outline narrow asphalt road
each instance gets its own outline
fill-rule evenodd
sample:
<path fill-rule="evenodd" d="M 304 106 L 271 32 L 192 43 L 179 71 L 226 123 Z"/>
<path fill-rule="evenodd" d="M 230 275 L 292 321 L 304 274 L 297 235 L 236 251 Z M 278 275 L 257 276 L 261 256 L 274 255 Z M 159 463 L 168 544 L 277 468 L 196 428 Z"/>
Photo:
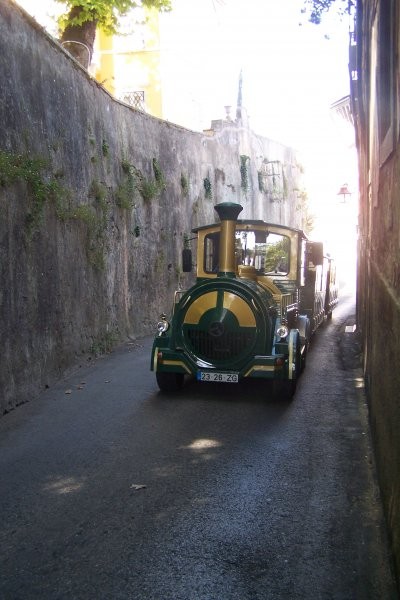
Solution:
<path fill-rule="evenodd" d="M 128 344 L 111 354 L 75 371 L 71 376 L 45 392 L 39 399 L 17 409 L 0 420 L 0 600 L 120 600 L 389 600 L 397 598 L 393 582 L 371 450 L 365 401 L 354 349 L 354 336 L 344 333 L 344 325 L 352 323 L 353 303 L 351 298 L 342 299 L 332 322 L 323 326 L 315 336 L 306 369 L 291 404 L 270 400 L 268 385 L 189 383 L 179 395 L 166 398 L 158 392 L 154 376 L 149 370 L 150 338 Z"/>

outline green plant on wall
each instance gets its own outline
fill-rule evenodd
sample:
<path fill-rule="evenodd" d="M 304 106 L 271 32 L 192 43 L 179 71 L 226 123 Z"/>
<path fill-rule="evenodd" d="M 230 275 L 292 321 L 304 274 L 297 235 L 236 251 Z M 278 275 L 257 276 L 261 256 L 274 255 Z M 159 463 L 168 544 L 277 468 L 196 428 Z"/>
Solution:
<path fill-rule="evenodd" d="M 96 180 L 93 180 L 89 193 L 89 197 L 93 196 L 95 201 L 96 221 L 96 228 L 97 226 L 96 235 L 97 240 L 94 244 L 89 242 L 89 249 L 93 246 L 90 256 L 92 256 L 94 248 L 96 252 L 101 248 L 102 255 L 104 254 L 105 232 L 107 226 L 108 216 L 110 209 L 109 201 L 107 200 L 108 190 L 105 184 Z M 93 243 L 93 239 L 88 241 Z"/>
<path fill-rule="evenodd" d="M 247 164 L 250 159 L 247 155 L 240 155 L 240 166 L 241 184 L 241 188 L 245 194 L 246 193 L 248 192 L 249 186 L 248 169 Z"/>
<path fill-rule="evenodd" d="M 155 180 L 160 191 L 163 191 L 166 187 L 166 183 L 164 177 L 164 175 L 156 158 L 153 158 L 152 162 L 154 175 L 155 176 Z"/>
<path fill-rule="evenodd" d="M 204 178 L 203 182 L 205 193 L 205 198 L 209 200 L 212 200 L 213 195 L 212 190 L 212 185 L 210 180 L 209 177 L 205 177 L 207 178 Z"/>
<path fill-rule="evenodd" d="M 54 205 L 56 215 L 60 221 L 75 220 L 84 224 L 87 230 L 87 254 L 89 263 L 99 269 L 103 269 L 105 260 L 106 234 L 108 214 L 110 208 L 107 199 L 107 188 L 103 183 L 93 180 L 88 195 L 95 200 L 95 207 L 86 204 L 72 205 L 71 200 L 72 196 L 71 191 L 61 185 L 58 177 L 45 178 L 45 172 L 49 167 L 49 161 L 39 157 L 33 157 L 29 154 L 16 154 L 0 151 L 0 186 L 7 187 L 17 182 L 24 182 L 27 186 L 31 201 L 27 203 L 26 220 L 26 229 L 29 238 L 39 227 L 43 218 L 45 205 L 50 202 Z"/>
<path fill-rule="evenodd" d="M 122 182 L 118 187 L 115 193 L 115 202 L 118 207 L 122 209 L 128 210 L 132 208 L 133 204 L 132 200 L 126 187 Z"/>
<path fill-rule="evenodd" d="M 105 139 L 103 139 L 102 144 L 102 153 L 104 157 L 108 157 L 109 155 L 109 145 Z"/>
<path fill-rule="evenodd" d="M 159 193 L 159 188 L 156 182 L 153 181 L 143 180 L 140 185 L 139 189 L 143 199 L 145 202 L 149 202 L 156 197 Z"/>
<path fill-rule="evenodd" d="M 160 194 L 164 190 L 166 189 L 166 182 L 162 171 L 156 158 L 152 158 L 152 164 L 154 176 L 154 180 L 145 180 L 140 173 L 139 178 L 140 182 L 138 186 L 139 191 L 142 197 L 145 202 L 149 202 Z"/>
<path fill-rule="evenodd" d="M 93 340 L 92 344 L 89 349 L 89 352 L 95 356 L 97 356 L 109 353 L 112 351 L 119 339 L 118 330 L 114 328 L 114 330 L 101 333 L 98 337 Z"/>
<path fill-rule="evenodd" d="M 39 227 L 43 217 L 45 204 L 49 201 L 60 203 L 68 196 L 68 191 L 62 186 L 57 177 L 52 177 L 46 180 L 43 173 L 49 166 L 49 161 L 39 157 L 32 157 L 29 153 L 25 154 L 14 154 L 0 150 L 0 186 L 5 187 L 10 186 L 17 182 L 24 182 L 27 186 L 32 201 L 27 205 L 26 220 L 27 233 L 30 235 Z"/>
<path fill-rule="evenodd" d="M 88 225 L 87 254 L 88 260 L 91 265 L 100 271 L 104 270 L 105 265 L 106 243 L 106 237 L 105 237 L 107 222 L 104 213 L 99 215 L 95 212 L 92 216 L 92 221 Z"/>
<path fill-rule="evenodd" d="M 110 154 L 110 148 L 109 144 L 106 139 L 103 138 L 101 142 L 101 153 L 102 157 L 107 158 L 109 158 Z M 96 139 L 92 132 L 90 130 L 89 132 L 89 143 L 91 147 L 91 152 L 96 152 L 96 145 L 97 147 Z M 98 157 L 96 154 L 92 154 L 90 158 L 91 162 L 95 165 L 98 161 Z"/>
<path fill-rule="evenodd" d="M 64 220 L 75 220 L 85 225 L 87 234 L 86 245 L 86 252 L 89 263 L 98 270 L 103 270 L 105 265 L 106 236 L 107 220 L 107 214 L 108 210 L 106 205 L 100 205 L 96 208 L 87 204 L 83 204 L 72 207 L 65 213 Z"/>
<path fill-rule="evenodd" d="M 115 198 L 116 204 L 119 208 L 129 210 L 134 206 L 134 198 L 136 186 L 135 170 L 133 166 L 128 161 L 124 159 L 121 163 L 122 170 L 123 174 L 123 181 L 119 185 L 116 191 Z"/>
<path fill-rule="evenodd" d="M 93 180 L 91 186 L 89 194 L 90 196 L 94 197 L 95 200 L 101 204 L 105 203 L 106 202 L 108 190 L 104 183 L 100 182 L 96 180 Z"/>
<path fill-rule="evenodd" d="M 182 192 L 184 196 L 187 196 L 189 191 L 189 185 L 187 177 L 182 173 L 181 174 L 180 182 L 181 186 Z"/>

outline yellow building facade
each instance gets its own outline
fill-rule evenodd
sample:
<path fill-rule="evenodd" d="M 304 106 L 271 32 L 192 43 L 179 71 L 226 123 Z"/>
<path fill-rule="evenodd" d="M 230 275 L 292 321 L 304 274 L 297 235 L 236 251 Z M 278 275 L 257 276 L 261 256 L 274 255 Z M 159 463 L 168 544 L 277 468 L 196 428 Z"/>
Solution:
<path fill-rule="evenodd" d="M 162 93 L 161 84 L 159 15 L 155 9 L 134 9 L 129 15 L 121 19 L 118 35 L 107 35 L 101 31 L 97 32 L 93 58 L 90 70 L 96 79 L 115 97 L 137 108 L 157 117 L 162 117 Z"/>

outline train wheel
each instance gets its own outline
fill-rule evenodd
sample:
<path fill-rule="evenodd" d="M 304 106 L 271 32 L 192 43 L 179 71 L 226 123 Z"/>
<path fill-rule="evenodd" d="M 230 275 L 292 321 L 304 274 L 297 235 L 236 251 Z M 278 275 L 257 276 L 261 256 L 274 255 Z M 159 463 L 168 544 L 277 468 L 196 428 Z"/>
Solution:
<path fill-rule="evenodd" d="M 181 389 L 184 379 L 184 375 L 181 373 L 156 372 L 156 377 L 157 383 L 161 391 L 166 392 L 175 392 Z"/>

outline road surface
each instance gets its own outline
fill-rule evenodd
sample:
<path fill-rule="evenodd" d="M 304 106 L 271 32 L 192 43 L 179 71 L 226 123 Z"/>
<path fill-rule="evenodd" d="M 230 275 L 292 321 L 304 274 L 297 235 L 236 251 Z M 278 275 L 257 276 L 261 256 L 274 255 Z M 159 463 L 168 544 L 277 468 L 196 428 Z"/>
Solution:
<path fill-rule="evenodd" d="M 351 299 L 343 299 L 331 323 L 324 325 L 314 337 L 306 368 L 292 402 L 280 403 L 269 398 L 266 385 L 189 383 L 180 394 L 167 398 L 159 394 L 154 375 L 149 371 L 150 338 L 127 344 L 113 353 L 82 367 L 34 400 L 0 419 L 0 545 L 0 600 L 104 600 L 389 600 L 396 598 L 375 475 L 360 371 L 356 367 L 351 334 L 342 333 L 354 309 Z"/>

